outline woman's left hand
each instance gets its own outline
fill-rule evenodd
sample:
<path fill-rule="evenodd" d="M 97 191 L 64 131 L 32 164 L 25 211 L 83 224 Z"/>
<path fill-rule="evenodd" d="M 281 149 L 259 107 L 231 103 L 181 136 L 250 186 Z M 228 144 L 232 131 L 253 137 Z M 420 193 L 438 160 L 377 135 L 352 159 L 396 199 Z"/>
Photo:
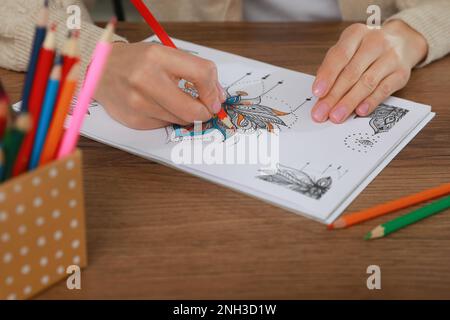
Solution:
<path fill-rule="evenodd" d="M 354 111 L 361 116 L 365 116 L 369 114 L 388 97 L 396 91 L 404 87 L 408 81 L 411 73 L 411 69 L 424 59 L 428 50 L 428 46 L 424 37 L 405 23 L 399 20 L 393 20 L 384 25 L 381 29 L 369 29 L 365 24 L 354 24 L 344 30 L 338 42 L 328 52 L 317 73 L 316 79 L 313 85 L 313 92 L 319 99 L 312 111 L 312 118 L 318 122 L 323 122 L 329 119 L 335 123 L 343 123 Z"/>

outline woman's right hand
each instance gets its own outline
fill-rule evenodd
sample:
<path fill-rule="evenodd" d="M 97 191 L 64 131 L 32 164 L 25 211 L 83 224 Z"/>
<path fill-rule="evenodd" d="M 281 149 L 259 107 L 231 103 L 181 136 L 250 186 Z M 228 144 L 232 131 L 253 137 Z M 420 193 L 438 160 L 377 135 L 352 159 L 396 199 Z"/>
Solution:
<path fill-rule="evenodd" d="M 95 99 L 104 106 L 109 115 L 126 126 L 136 129 L 151 129 L 163 127 L 172 123 L 183 125 L 197 121 L 206 121 L 221 109 L 221 104 L 225 99 L 225 94 L 218 81 L 217 70 L 214 63 L 179 50 L 156 44 L 149 44 L 143 43 L 129 44 L 117 42 L 113 44 L 113 48 L 103 76 L 95 95 Z M 179 79 L 184 79 L 194 84 L 199 94 L 199 98 L 195 99 L 181 90 L 178 86 Z"/>

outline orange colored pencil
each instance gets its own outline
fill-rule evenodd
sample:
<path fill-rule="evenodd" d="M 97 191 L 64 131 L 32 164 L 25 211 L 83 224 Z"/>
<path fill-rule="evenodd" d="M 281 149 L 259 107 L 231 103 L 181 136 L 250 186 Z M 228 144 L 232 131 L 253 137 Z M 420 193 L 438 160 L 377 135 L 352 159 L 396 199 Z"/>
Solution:
<path fill-rule="evenodd" d="M 370 208 L 341 217 L 328 226 L 328 230 L 345 228 L 392 212 L 418 204 L 425 201 L 434 199 L 445 195 L 450 194 L 450 183 L 448 183 L 443 185 L 422 191 L 418 193 L 407 196 L 381 204 Z"/>
<path fill-rule="evenodd" d="M 57 152 L 64 130 L 64 122 L 72 101 L 78 82 L 80 70 L 79 62 L 77 62 L 71 69 L 67 76 L 55 109 L 52 121 L 50 125 L 46 140 L 44 145 L 39 164 L 41 166 L 55 159 L 56 159 Z"/>

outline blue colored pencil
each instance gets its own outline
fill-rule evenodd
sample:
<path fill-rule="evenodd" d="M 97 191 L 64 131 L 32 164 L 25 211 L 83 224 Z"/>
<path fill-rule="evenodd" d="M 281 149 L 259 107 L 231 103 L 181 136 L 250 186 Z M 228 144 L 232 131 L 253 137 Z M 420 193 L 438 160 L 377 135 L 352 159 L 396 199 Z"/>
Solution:
<path fill-rule="evenodd" d="M 59 87 L 61 78 L 62 66 L 62 62 L 63 60 L 61 56 L 56 56 L 55 63 L 50 75 L 48 82 L 40 116 L 38 123 L 35 139 L 32 150 L 30 163 L 29 166 L 29 170 L 33 170 L 38 166 L 43 147 L 46 137 L 50 122 L 52 118 L 53 112 L 58 94 Z"/>
<path fill-rule="evenodd" d="M 41 10 L 38 21 L 36 26 L 34 38 L 32 46 L 32 50 L 30 56 L 27 73 L 26 75 L 22 97 L 22 101 L 20 109 L 22 111 L 28 110 L 28 104 L 32 87 L 37 64 L 39 53 L 45 38 L 47 30 L 48 18 L 49 14 L 48 5 L 48 0 L 44 0 L 44 6 Z"/>
<path fill-rule="evenodd" d="M 5 166 L 5 157 L 3 145 L 4 144 L 0 143 L 0 180 L 1 182 L 4 174 Z"/>

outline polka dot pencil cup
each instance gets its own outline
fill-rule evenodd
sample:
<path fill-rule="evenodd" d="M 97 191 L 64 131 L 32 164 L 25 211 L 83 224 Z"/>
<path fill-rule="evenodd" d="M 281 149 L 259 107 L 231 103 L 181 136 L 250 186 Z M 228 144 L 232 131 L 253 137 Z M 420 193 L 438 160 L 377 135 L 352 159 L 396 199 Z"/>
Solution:
<path fill-rule="evenodd" d="M 68 276 L 66 272 L 69 266 L 86 267 L 87 261 L 82 173 L 82 153 L 77 150 L 69 156 L 12 179 L 0 185 L 0 299 L 27 299 Z"/>

